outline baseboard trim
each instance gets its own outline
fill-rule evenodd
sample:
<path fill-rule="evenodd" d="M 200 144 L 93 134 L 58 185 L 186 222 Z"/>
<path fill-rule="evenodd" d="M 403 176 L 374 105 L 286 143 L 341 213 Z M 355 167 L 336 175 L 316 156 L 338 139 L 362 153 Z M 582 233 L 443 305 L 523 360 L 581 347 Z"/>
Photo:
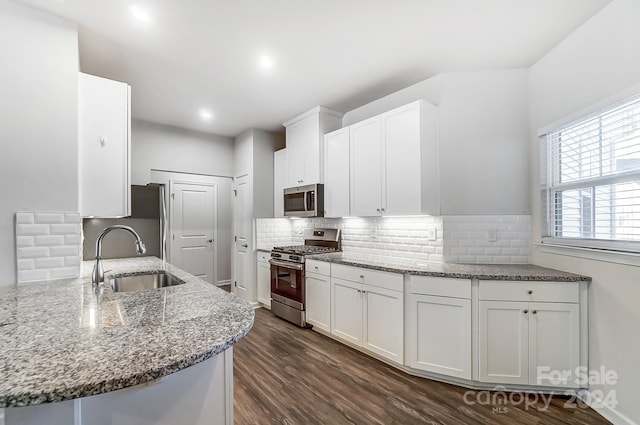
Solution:
<path fill-rule="evenodd" d="M 232 284 L 230 279 L 228 280 L 222 280 L 217 282 L 216 285 L 217 286 L 223 286 Z"/>
<path fill-rule="evenodd" d="M 638 423 L 610 406 L 603 404 L 601 400 L 594 398 L 593 394 L 586 395 L 587 391 L 581 391 L 578 395 L 580 399 L 597 413 L 615 425 L 638 425 Z"/>

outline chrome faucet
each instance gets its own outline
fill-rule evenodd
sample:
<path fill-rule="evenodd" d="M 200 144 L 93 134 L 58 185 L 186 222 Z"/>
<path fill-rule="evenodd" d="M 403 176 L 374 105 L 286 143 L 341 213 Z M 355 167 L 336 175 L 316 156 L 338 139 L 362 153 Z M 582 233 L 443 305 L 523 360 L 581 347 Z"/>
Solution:
<path fill-rule="evenodd" d="M 114 225 L 106 228 L 101 232 L 96 241 L 96 251 L 95 262 L 92 273 L 92 284 L 95 286 L 102 284 L 104 281 L 104 272 L 101 260 L 102 242 L 104 236 L 113 230 L 119 229 L 128 231 L 130 233 L 136 238 L 136 251 L 138 255 L 144 254 L 146 252 L 146 248 L 137 232 L 132 227 L 121 225 Z"/>

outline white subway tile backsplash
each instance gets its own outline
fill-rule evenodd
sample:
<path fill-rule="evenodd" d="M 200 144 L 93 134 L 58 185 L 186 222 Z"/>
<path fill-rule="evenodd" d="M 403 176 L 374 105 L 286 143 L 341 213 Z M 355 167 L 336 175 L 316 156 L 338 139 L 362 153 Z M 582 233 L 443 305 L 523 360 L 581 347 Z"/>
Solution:
<path fill-rule="evenodd" d="M 35 268 L 40 269 L 48 269 L 53 268 L 64 267 L 65 265 L 64 257 L 50 257 L 46 258 L 35 258 Z"/>
<path fill-rule="evenodd" d="M 45 235 L 49 234 L 49 224 L 16 224 L 16 236 L 39 235 Z"/>
<path fill-rule="evenodd" d="M 38 269 L 36 270 L 26 270 L 18 271 L 18 282 L 39 281 L 46 280 L 50 280 L 50 270 L 46 269 Z"/>
<path fill-rule="evenodd" d="M 65 223 L 65 217 L 64 213 L 34 213 L 34 222 L 43 224 L 60 223 L 60 224 Z"/>
<path fill-rule="evenodd" d="M 527 263 L 530 255 L 530 216 L 508 215 L 506 216 L 454 216 L 432 217 L 380 217 L 339 219 L 325 218 L 297 219 L 258 219 L 256 224 L 258 246 L 270 246 L 277 245 L 279 241 L 297 244 L 303 243 L 302 233 L 305 228 L 319 227 L 340 228 L 342 233 L 342 246 L 344 252 L 366 257 L 385 258 L 419 261 L 468 263 Z M 434 241 L 429 240 L 430 230 L 435 230 L 437 237 Z M 493 242 L 488 241 L 490 231 L 497 236 L 497 240 Z M 503 249 L 509 250 L 504 254 Z"/>
<path fill-rule="evenodd" d="M 50 224 L 50 230 L 51 234 L 64 235 L 71 235 L 79 233 L 79 224 L 72 223 L 70 224 Z"/>
<path fill-rule="evenodd" d="M 80 273 L 80 263 L 81 227 L 80 214 L 73 212 L 17 212 L 16 217 L 16 246 L 18 274 L 18 283 L 31 281 L 78 277 Z"/>
<path fill-rule="evenodd" d="M 64 235 L 40 235 L 35 237 L 35 246 L 43 246 L 64 245 L 65 243 L 65 239 Z"/>
<path fill-rule="evenodd" d="M 34 259 L 19 259 L 21 260 L 17 260 L 17 268 L 19 271 L 24 270 L 32 270 L 35 268 L 35 264 Z"/>
<path fill-rule="evenodd" d="M 34 215 L 33 213 L 29 213 L 19 212 L 21 213 L 16 213 L 16 223 L 19 224 L 33 224 L 34 222 Z"/>
<path fill-rule="evenodd" d="M 17 248 L 17 259 L 32 258 L 40 258 L 49 256 L 49 247 L 25 247 L 23 248 Z"/>
<path fill-rule="evenodd" d="M 78 276 L 78 267 L 65 267 L 63 268 L 56 268 L 50 269 L 50 273 L 51 279 L 55 279 L 72 278 Z"/>
<path fill-rule="evenodd" d="M 16 239 L 16 246 L 19 247 L 32 247 L 35 245 L 35 241 L 34 236 L 17 236 Z"/>
<path fill-rule="evenodd" d="M 50 254 L 53 256 L 61 256 L 59 257 L 72 256 L 79 255 L 79 247 L 77 246 L 72 245 L 69 245 L 65 246 L 55 246 L 50 248 Z"/>
<path fill-rule="evenodd" d="M 454 263 L 500 263 L 504 264 L 515 263 L 528 263 L 531 254 L 530 229 L 531 218 L 527 215 L 497 215 L 492 216 L 444 216 L 445 233 L 444 250 L 444 261 Z M 469 247 L 467 252 L 460 251 L 457 247 Z M 490 237 L 493 233 L 496 237 L 494 241 Z"/>

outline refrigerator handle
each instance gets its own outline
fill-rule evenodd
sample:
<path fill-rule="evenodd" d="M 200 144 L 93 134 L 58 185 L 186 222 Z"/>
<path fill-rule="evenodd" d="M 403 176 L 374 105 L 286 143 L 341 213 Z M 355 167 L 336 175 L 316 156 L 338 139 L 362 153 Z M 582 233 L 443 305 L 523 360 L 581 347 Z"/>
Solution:
<path fill-rule="evenodd" d="M 160 188 L 161 210 L 162 231 L 161 240 L 161 253 L 162 265 L 163 269 L 166 269 L 166 248 L 167 226 L 167 213 L 165 193 L 165 186 L 161 184 Z"/>

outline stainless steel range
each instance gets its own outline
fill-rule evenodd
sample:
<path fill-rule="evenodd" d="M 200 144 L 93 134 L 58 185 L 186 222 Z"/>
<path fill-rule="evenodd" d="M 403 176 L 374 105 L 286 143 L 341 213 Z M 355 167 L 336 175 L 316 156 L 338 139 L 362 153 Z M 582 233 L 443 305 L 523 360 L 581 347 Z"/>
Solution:
<path fill-rule="evenodd" d="M 274 247 L 271 253 L 271 309 L 274 314 L 301 327 L 306 327 L 305 310 L 305 256 L 340 251 L 341 247 L 339 229 L 315 229 L 305 229 L 304 236 L 304 245 L 292 246 Z"/>

